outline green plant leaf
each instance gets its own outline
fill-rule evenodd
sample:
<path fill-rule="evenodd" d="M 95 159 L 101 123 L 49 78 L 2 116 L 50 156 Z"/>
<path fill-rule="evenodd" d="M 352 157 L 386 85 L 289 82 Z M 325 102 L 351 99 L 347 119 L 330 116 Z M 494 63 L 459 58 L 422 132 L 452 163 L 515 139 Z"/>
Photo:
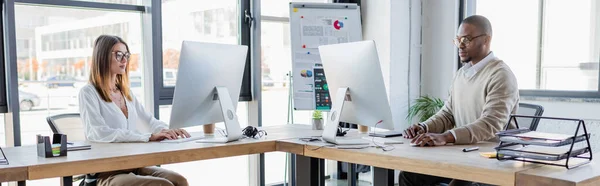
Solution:
<path fill-rule="evenodd" d="M 420 122 L 422 122 L 428 119 L 432 116 L 436 114 L 444 105 L 444 101 L 439 98 L 431 97 L 427 95 L 419 97 L 415 100 L 413 105 L 409 107 L 409 110 L 406 118 L 410 121 L 414 120 L 413 119 L 413 118 L 418 117 Z"/>

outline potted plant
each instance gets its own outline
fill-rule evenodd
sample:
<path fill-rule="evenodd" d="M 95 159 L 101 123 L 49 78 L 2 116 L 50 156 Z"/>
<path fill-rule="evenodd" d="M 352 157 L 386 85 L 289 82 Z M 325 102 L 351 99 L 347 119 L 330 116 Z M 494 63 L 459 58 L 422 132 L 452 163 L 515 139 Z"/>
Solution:
<path fill-rule="evenodd" d="M 312 129 L 315 130 L 322 130 L 323 128 L 323 122 L 322 111 L 318 110 L 314 110 L 312 116 Z"/>
<path fill-rule="evenodd" d="M 444 105 L 444 101 L 439 98 L 433 97 L 431 97 L 427 95 L 423 96 L 422 96 L 415 100 L 415 102 L 409 109 L 409 111 L 407 117 L 408 121 L 411 122 L 413 121 L 413 118 L 417 117 L 419 118 L 418 122 L 422 122 L 425 121 L 438 112 Z"/>

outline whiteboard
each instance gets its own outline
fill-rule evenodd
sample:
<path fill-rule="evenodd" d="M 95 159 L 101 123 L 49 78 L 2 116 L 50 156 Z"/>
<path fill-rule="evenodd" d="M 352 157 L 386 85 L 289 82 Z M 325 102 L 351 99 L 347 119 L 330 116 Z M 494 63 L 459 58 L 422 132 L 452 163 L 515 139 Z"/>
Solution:
<path fill-rule="evenodd" d="M 329 3 L 308 3 L 292 2 L 290 5 L 290 19 L 292 70 L 293 92 L 294 110 L 320 110 L 327 111 L 331 109 L 331 102 L 324 72 L 322 66 L 318 46 L 330 44 L 344 43 L 358 41 L 362 41 L 362 30 L 360 12 L 360 7 L 355 4 Z"/>

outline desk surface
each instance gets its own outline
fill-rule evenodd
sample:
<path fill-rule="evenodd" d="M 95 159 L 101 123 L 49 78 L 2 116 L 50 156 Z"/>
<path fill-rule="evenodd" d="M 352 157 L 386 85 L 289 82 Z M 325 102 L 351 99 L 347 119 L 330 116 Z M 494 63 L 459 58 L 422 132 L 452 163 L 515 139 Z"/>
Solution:
<path fill-rule="evenodd" d="M 374 166 L 383 168 L 407 171 L 452 178 L 475 181 L 485 183 L 500 185 L 514 185 L 516 173 L 525 170 L 542 166 L 536 164 L 511 161 L 507 161 L 501 162 L 495 159 L 490 159 L 479 156 L 479 152 L 494 151 L 493 147 L 497 145 L 496 143 L 479 143 L 480 150 L 466 153 L 461 150 L 466 147 L 471 147 L 474 145 L 464 146 L 461 145 L 437 147 L 412 147 L 409 145 L 410 141 L 402 138 L 395 138 L 406 142 L 403 144 L 396 144 L 394 150 L 385 152 L 380 149 L 375 148 L 357 149 L 340 149 L 329 147 L 322 147 L 326 143 L 320 142 L 307 144 L 304 150 L 304 156 L 320 158 Z M 288 139 L 279 141 L 290 150 L 294 144 L 302 146 L 305 142 L 295 139 Z"/>
<path fill-rule="evenodd" d="M 25 180 L 27 177 L 27 173 L 28 169 L 27 165 L 25 165 L 18 161 L 20 159 L 10 158 L 6 158 L 10 161 L 8 165 L 0 165 L 0 182 L 5 182 L 14 181 Z M 10 151 L 11 148 L 3 148 L 4 152 Z"/>
<path fill-rule="evenodd" d="M 309 134 L 321 135 L 319 131 L 312 131 L 308 126 L 291 126 L 276 126 L 263 128 L 269 133 L 266 137 L 259 139 L 243 139 L 238 141 L 227 143 L 198 143 L 194 142 L 176 143 L 160 143 L 156 142 L 146 143 L 90 143 L 93 149 L 78 151 L 69 151 L 66 157 L 45 158 L 37 157 L 36 146 L 27 146 L 12 148 L 5 148 L 6 157 L 12 162 L 10 166 L 4 166 L 0 166 L 0 177 L 7 178 L 6 181 L 30 180 L 74 175 L 88 173 L 100 172 L 133 168 L 163 164 L 167 164 L 210 159 L 271 152 L 276 151 L 276 140 L 288 138 L 297 138 Z M 24 166 L 15 168 L 20 168 L 27 174 L 18 174 L 18 177 L 12 176 L 16 174 L 11 167 L 19 165 L 15 163 L 19 163 Z M 12 174 L 2 174 L 9 171 Z"/>
<path fill-rule="evenodd" d="M 400 170 L 474 181 L 502 185 L 549 185 L 600 185 L 600 164 L 595 162 L 591 164 L 570 170 L 559 167 L 548 166 L 512 161 L 501 162 L 494 159 L 487 159 L 479 156 L 479 152 L 492 151 L 496 143 L 479 143 L 480 150 L 466 153 L 462 152 L 463 148 L 472 146 L 416 147 L 411 147 L 408 140 L 400 138 L 406 144 L 396 144 L 394 150 L 386 152 L 376 148 L 358 149 L 339 149 L 327 147 L 318 148 L 326 143 L 307 143 L 297 139 L 301 137 L 318 136 L 323 132 L 310 130 L 309 126 L 295 125 L 284 125 L 263 128 L 268 132 L 267 138 L 257 139 L 243 139 L 239 141 L 223 144 L 213 144 L 189 142 L 176 144 L 170 143 L 92 143 L 92 150 L 70 151 L 67 157 L 47 158 L 37 157 L 36 146 L 28 146 L 3 149 L 11 165 L 0 165 L 0 182 L 39 179 L 141 167 L 148 166 L 253 154 L 277 151 L 288 152 L 306 156 L 369 165 L 383 168 Z"/>
<path fill-rule="evenodd" d="M 600 185 L 600 163 L 597 159 L 589 164 L 576 168 L 569 170 L 563 167 L 553 166 L 545 166 L 531 169 L 520 172 L 517 175 L 516 181 L 517 185 L 542 185 L 565 186 L 593 186 Z"/>

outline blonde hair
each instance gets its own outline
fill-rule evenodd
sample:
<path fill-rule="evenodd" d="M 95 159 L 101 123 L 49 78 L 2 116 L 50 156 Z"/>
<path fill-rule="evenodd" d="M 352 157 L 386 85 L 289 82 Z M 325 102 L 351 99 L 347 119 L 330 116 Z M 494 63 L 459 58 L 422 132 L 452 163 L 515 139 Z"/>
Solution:
<path fill-rule="evenodd" d="M 124 40 L 118 36 L 102 35 L 95 40 L 93 51 L 92 62 L 90 73 L 89 82 L 93 85 L 99 94 L 102 99 L 107 102 L 112 102 L 110 96 L 110 77 L 111 79 L 110 69 L 112 53 L 112 49 L 116 44 L 121 43 L 125 45 L 127 49 L 127 52 L 129 52 L 128 46 Z M 125 74 L 117 74 L 116 79 L 116 86 L 121 92 L 127 100 L 132 101 L 132 97 L 129 90 L 129 81 L 128 77 L 129 71 L 129 64 L 127 64 L 125 70 Z"/>

